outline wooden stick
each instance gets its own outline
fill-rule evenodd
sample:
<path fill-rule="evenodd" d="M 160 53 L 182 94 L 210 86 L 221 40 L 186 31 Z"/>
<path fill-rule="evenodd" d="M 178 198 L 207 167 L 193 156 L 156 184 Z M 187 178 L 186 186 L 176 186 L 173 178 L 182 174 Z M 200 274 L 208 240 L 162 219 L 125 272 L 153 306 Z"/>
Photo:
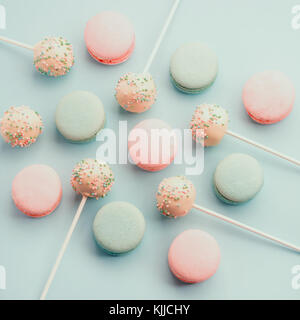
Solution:
<path fill-rule="evenodd" d="M 282 240 L 259 230 L 251 227 L 247 225 L 235 220 L 215 212 L 209 209 L 202 207 L 198 205 L 194 204 L 193 207 L 194 208 L 207 214 L 214 217 L 222 220 L 226 222 L 248 231 L 272 241 L 293 250 L 297 252 L 300 252 L 300 247 Z"/>
<path fill-rule="evenodd" d="M 87 199 L 87 197 L 83 196 L 80 204 L 69 229 L 63 244 L 58 255 L 55 263 L 52 269 L 48 279 L 41 295 L 40 300 L 45 300 L 49 289 L 56 274 L 58 268 L 66 250 L 72 235 L 75 229 L 83 209 Z"/>
<path fill-rule="evenodd" d="M 226 133 L 227 134 L 240 140 L 254 146 L 272 154 L 285 160 L 290 161 L 290 162 L 299 166 L 300 166 L 300 161 L 285 155 L 274 150 L 265 146 L 254 141 L 244 137 L 231 131 L 227 130 Z"/>
<path fill-rule="evenodd" d="M 166 32 L 171 22 L 174 15 L 179 4 L 180 0 L 175 0 L 170 12 L 168 16 L 160 34 L 151 53 L 149 58 L 144 69 L 143 73 L 144 73 L 148 72 L 153 61 L 158 50 Z"/>
<path fill-rule="evenodd" d="M 0 36 L 0 40 L 23 48 L 28 49 L 33 51 L 34 49 L 34 47 L 20 42 L 16 41 L 12 39 L 7 38 L 3 36 Z"/>

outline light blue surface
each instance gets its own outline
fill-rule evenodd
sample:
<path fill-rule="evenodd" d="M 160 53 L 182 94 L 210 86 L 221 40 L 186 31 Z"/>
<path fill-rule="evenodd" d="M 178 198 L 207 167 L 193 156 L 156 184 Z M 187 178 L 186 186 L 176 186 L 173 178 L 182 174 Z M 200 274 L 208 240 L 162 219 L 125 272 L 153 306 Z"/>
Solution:
<path fill-rule="evenodd" d="M 75 46 L 75 65 L 66 77 L 54 79 L 43 76 L 34 70 L 32 52 L 0 43 L 1 72 L 0 76 L 1 92 L 0 114 L 11 105 L 28 105 L 40 112 L 45 122 L 45 130 L 36 144 L 25 150 L 14 149 L 0 140 L 0 265 L 5 266 L 7 274 L 7 290 L 0 290 L 0 299 L 38 299 L 80 201 L 69 184 L 72 167 L 84 157 L 95 157 L 99 142 L 79 145 L 66 142 L 58 133 L 55 126 L 55 109 L 60 98 L 74 90 L 88 90 L 98 95 L 104 104 L 107 117 L 107 128 L 118 129 L 118 120 L 129 120 L 129 129 L 142 119 L 158 117 L 177 128 L 186 128 L 196 105 L 205 102 L 219 104 L 228 109 L 231 120 L 229 129 L 300 159 L 299 95 L 300 89 L 299 59 L 300 53 L 300 32 L 291 28 L 291 9 L 298 1 L 248 0 L 207 1 L 183 0 L 150 70 L 158 86 L 158 99 L 152 109 L 142 114 L 129 114 L 118 106 L 114 97 L 114 88 L 120 76 L 129 71 L 138 73 L 143 69 L 173 1 L 115 0 L 110 1 L 88 0 L 8 0 L 0 2 L 7 7 L 7 30 L 1 31 L 2 35 L 33 44 L 47 35 L 63 35 Z M 159 215 L 155 207 L 155 192 L 162 178 L 184 173 L 184 166 L 171 166 L 161 172 L 151 173 L 143 171 L 132 165 L 113 165 L 116 182 L 106 199 L 88 201 L 49 293 L 48 299 L 204 299 L 281 298 L 300 299 L 300 291 L 293 290 L 291 268 L 300 262 L 299 255 L 227 225 L 195 211 L 181 219 L 171 220 Z M 190 177 L 197 189 L 197 203 L 290 241 L 300 244 L 299 168 L 227 136 L 220 145 L 206 150 L 203 175 Z M 245 82 L 253 73 L 267 69 L 279 69 L 290 77 L 295 85 L 297 94 L 294 111 L 283 121 L 271 126 L 261 126 L 250 120 L 242 106 L 241 91 Z M 221 264 L 215 276 L 202 284 L 185 285 L 176 280 L 168 270 L 167 259 L 168 248 L 174 237 L 184 230 L 198 227 L 215 236 L 221 248 Z M 117 10 L 129 16 L 135 26 L 137 41 L 136 49 L 129 61 L 117 66 L 101 65 L 92 59 L 85 48 L 83 32 L 86 21 L 97 12 L 106 9 Z M 147 225 L 145 236 L 140 246 L 128 255 L 114 257 L 106 254 L 98 248 L 93 238 L 92 224 L 99 207 L 111 201 L 129 201 L 144 213 Z M 16 210 L 11 197 L 11 184 L 14 177 L 22 168 L 35 163 L 47 164 L 57 170 L 63 182 L 63 201 L 54 214 L 42 219 L 30 219 Z M 215 167 L 221 159 L 233 152 L 247 153 L 258 159 L 263 166 L 265 178 L 265 186 L 254 200 L 242 206 L 228 206 L 217 199 L 211 187 Z M 181 43 L 197 40 L 207 43 L 217 54 L 219 61 L 219 73 L 214 84 L 200 95 L 185 95 L 174 89 L 169 78 L 169 58 Z"/>

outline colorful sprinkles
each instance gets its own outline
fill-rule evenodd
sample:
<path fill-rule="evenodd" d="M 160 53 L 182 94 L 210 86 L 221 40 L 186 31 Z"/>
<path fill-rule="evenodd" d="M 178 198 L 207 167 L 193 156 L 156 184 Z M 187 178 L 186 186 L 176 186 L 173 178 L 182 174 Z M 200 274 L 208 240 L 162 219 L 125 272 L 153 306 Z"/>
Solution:
<path fill-rule="evenodd" d="M 127 73 L 126 75 L 120 78 L 116 87 L 116 92 L 115 96 L 119 104 L 126 110 L 131 112 L 135 112 L 139 113 L 147 110 L 153 105 L 156 100 L 156 87 L 152 77 L 149 73 L 143 74 Z"/>
<path fill-rule="evenodd" d="M 177 177 L 166 178 L 159 184 L 158 190 L 156 194 L 157 202 L 157 207 L 160 212 L 164 215 L 175 218 L 178 216 L 181 216 L 187 214 L 190 208 L 193 203 L 195 195 L 195 189 L 193 183 L 184 176 L 175 176 Z M 177 213 L 180 212 L 180 214 Z"/>
<path fill-rule="evenodd" d="M 69 72 L 74 63 L 74 59 L 72 45 L 68 41 L 61 37 L 48 37 L 36 44 L 34 48 L 34 64 L 37 70 L 42 74 L 54 77 L 64 75 Z"/>
<path fill-rule="evenodd" d="M 86 159 L 79 162 L 75 167 L 72 172 L 71 180 L 71 184 L 75 192 L 84 196 L 99 199 L 97 198 L 102 198 L 107 195 L 111 188 L 114 183 L 114 178 L 113 173 L 109 166 L 105 163 L 99 161 L 95 159 Z"/>
<path fill-rule="evenodd" d="M 37 137 L 41 134 L 43 129 L 43 125 L 42 120 L 39 114 L 28 107 L 24 106 L 16 107 L 12 106 L 4 113 L 4 117 L 0 121 L 0 126 L 1 134 L 5 141 L 13 147 L 19 146 L 20 147 L 27 147 L 36 142 Z"/>
<path fill-rule="evenodd" d="M 208 128 L 215 127 L 220 127 L 225 129 L 227 127 L 228 117 L 227 111 L 218 105 L 216 104 L 203 104 L 199 106 L 198 105 L 192 117 L 190 124 L 190 129 L 192 130 L 192 134 L 195 141 L 204 144 L 205 140 L 209 139 Z"/>

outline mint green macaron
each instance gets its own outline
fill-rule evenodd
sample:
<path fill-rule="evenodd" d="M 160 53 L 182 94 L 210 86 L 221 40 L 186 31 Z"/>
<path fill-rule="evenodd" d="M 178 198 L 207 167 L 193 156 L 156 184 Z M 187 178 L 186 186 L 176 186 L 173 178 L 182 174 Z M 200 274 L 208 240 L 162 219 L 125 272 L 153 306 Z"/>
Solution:
<path fill-rule="evenodd" d="M 105 124 L 105 113 L 103 105 L 100 99 L 93 93 L 86 91 L 74 91 L 61 99 L 57 107 L 56 114 L 56 125 L 59 132 L 68 140 L 75 143 L 84 143 L 93 140 Z"/>
<path fill-rule="evenodd" d="M 96 243 L 108 253 L 113 254 L 120 254 L 128 252 L 136 248 L 142 240 L 145 232 L 145 220 L 141 211 L 133 205 L 127 202 L 112 202 L 102 207 L 97 214 L 94 220 L 93 227 L 93 231 Z"/>
<path fill-rule="evenodd" d="M 196 94 L 207 88 L 215 81 L 218 70 L 218 61 L 214 51 L 205 44 L 198 42 L 193 42 L 191 43 L 184 44 L 175 51 L 171 58 L 170 67 L 170 74 L 172 82 L 177 89 L 185 93 Z"/>
<path fill-rule="evenodd" d="M 248 201 L 255 197 L 255 196 L 262 188 L 264 179 L 263 170 L 256 159 L 246 154 L 239 153 L 235 153 L 228 156 L 219 162 L 214 174 L 214 189 L 216 194 L 219 199 L 228 204 L 235 205 L 243 203 Z"/>

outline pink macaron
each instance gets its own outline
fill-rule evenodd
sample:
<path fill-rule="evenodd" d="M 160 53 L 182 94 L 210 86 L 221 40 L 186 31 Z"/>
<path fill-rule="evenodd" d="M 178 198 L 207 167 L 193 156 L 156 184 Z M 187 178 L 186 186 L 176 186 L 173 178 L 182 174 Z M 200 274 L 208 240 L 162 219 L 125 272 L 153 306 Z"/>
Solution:
<path fill-rule="evenodd" d="M 177 151 L 177 137 L 170 126 L 160 119 L 147 119 L 139 123 L 130 131 L 128 139 L 128 148 L 131 159 L 137 166 L 146 171 L 159 171 L 170 165 L 173 161 Z"/>
<path fill-rule="evenodd" d="M 87 50 L 94 59 L 101 63 L 111 65 L 122 63 L 127 60 L 133 51 L 135 46 L 135 34 L 133 26 L 126 16 L 120 13 L 112 11 L 104 11 L 92 17 L 87 23 L 84 34 Z"/>
<path fill-rule="evenodd" d="M 261 124 L 270 124 L 278 122 L 287 117 L 292 110 L 295 99 L 295 89 L 293 84 L 290 79 L 281 72 L 277 71 L 265 71 L 253 75 L 246 83 L 243 90 L 242 97 L 245 108 L 250 117 L 255 121 Z"/>
<path fill-rule="evenodd" d="M 54 211 L 60 203 L 62 195 L 62 185 L 59 177 L 55 170 L 48 166 L 44 165 L 33 165 L 25 168 L 17 174 L 13 181 L 12 190 L 12 197 L 15 204 L 18 209 L 25 214 L 32 217 L 42 217 L 48 215 Z"/>
<path fill-rule="evenodd" d="M 204 281 L 214 275 L 218 268 L 220 261 L 220 250 L 217 242 L 209 233 L 196 229 L 190 229 L 192 230 L 187 230 L 178 235 L 173 241 L 169 249 L 168 258 L 169 267 L 172 273 L 180 280 L 187 283 L 196 283 Z"/>

